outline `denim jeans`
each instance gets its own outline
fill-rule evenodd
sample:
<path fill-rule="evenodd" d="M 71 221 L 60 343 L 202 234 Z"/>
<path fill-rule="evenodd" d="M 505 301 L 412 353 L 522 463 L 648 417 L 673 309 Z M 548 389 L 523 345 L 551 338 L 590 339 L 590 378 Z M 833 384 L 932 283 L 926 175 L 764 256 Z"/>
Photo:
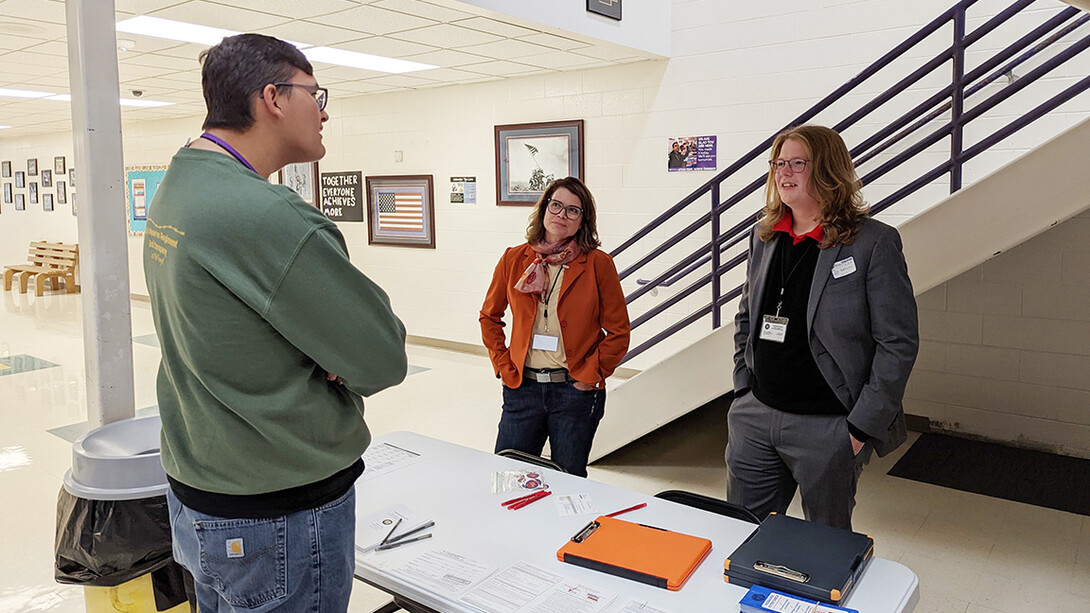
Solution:
<path fill-rule="evenodd" d="M 571 474 L 587 477 L 586 467 L 593 438 L 604 412 L 605 390 L 580 391 L 570 382 L 543 383 L 524 377 L 521 385 L 517 390 L 503 386 L 503 407 L 495 450 L 514 449 L 540 455 L 547 438 L 551 449 L 551 459 Z"/>
<path fill-rule="evenodd" d="M 175 559 L 193 574 L 199 610 L 203 613 L 266 612 L 270 611 L 324 613 L 343 613 L 347 610 L 354 572 L 355 495 L 353 486 L 340 498 L 321 507 L 269 519 L 227 519 L 203 514 L 185 506 L 168 490 L 168 498 Z"/>

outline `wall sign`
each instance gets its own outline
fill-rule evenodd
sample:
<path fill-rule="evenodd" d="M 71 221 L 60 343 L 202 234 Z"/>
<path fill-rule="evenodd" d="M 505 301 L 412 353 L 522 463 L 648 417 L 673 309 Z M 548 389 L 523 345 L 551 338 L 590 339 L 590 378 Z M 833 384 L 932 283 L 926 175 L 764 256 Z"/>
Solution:
<path fill-rule="evenodd" d="M 621 8 L 622 0 L 587 0 L 587 11 L 602 15 L 619 21 L 622 19 L 621 14 Z"/>
<path fill-rule="evenodd" d="M 456 204 L 476 204 L 477 200 L 477 189 L 475 177 L 451 177 L 451 187 L 450 202 Z"/>
<path fill-rule="evenodd" d="M 362 172 L 349 172 L 321 173 L 321 211 L 333 221 L 355 222 L 364 222 L 362 182 Z"/>

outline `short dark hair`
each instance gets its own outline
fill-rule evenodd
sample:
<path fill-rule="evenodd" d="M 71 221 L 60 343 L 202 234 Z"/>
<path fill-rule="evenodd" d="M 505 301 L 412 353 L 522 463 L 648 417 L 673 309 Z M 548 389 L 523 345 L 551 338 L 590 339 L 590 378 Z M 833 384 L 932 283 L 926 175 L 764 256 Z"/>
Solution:
<path fill-rule="evenodd" d="M 596 228 L 596 208 L 592 194 L 586 186 L 580 179 L 571 176 L 555 180 L 549 184 L 530 215 L 526 238 L 532 244 L 543 242 L 545 238 L 544 217 L 548 204 L 556 190 L 562 187 L 574 194 L 580 201 L 583 212 L 581 216 L 581 224 L 574 237 L 583 252 L 589 252 L 601 245 Z"/>
<path fill-rule="evenodd" d="M 218 44 L 202 52 L 199 57 L 202 66 L 202 87 L 207 109 L 203 129 L 220 128 L 235 130 L 244 130 L 252 126 L 255 120 L 251 106 L 252 98 L 268 84 L 288 81 L 297 69 L 309 75 L 313 74 L 312 66 L 300 50 L 288 43 L 270 36 L 248 33 L 225 38 Z"/>

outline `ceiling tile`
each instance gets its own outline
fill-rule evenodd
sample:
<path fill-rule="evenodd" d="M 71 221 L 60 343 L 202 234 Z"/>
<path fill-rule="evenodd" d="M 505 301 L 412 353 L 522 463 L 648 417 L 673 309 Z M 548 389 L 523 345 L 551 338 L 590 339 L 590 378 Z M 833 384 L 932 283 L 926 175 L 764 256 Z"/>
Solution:
<path fill-rule="evenodd" d="M 333 26 L 303 20 L 299 20 L 267 28 L 256 30 L 260 33 L 299 43 L 306 43 L 317 46 L 336 46 L 340 43 L 360 39 L 360 33 Z"/>
<path fill-rule="evenodd" d="M 551 52 L 550 48 L 530 43 L 510 39 L 506 39 L 490 43 L 461 47 L 461 51 L 489 57 L 511 59 Z"/>
<path fill-rule="evenodd" d="M 360 6 L 355 8 L 311 19 L 316 22 L 349 29 L 369 34 L 380 35 L 433 25 L 436 21 L 425 18 L 370 6 Z"/>
<path fill-rule="evenodd" d="M 399 39 L 446 48 L 456 48 L 498 41 L 501 37 L 491 34 L 458 27 L 448 24 L 442 24 L 398 33 L 391 37 Z"/>
<path fill-rule="evenodd" d="M 179 71 L 195 69 L 197 62 L 195 58 L 191 59 L 180 58 L 152 53 L 119 53 L 119 64 L 135 63 L 141 65 L 149 67 L 156 67 Z"/>
<path fill-rule="evenodd" d="M 18 17 L 34 21 L 63 25 L 66 23 L 65 14 L 65 5 L 63 0 L 6 0 L 0 3 L 0 16 L 11 17 Z"/>
<path fill-rule="evenodd" d="M 50 41 L 27 47 L 23 50 L 27 51 L 49 55 L 60 56 L 66 58 L 68 57 L 68 47 L 66 42 L 62 41 Z"/>
<path fill-rule="evenodd" d="M 500 60 L 471 65 L 461 66 L 463 70 L 496 76 L 504 76 L 521 75 L 542 72 L 541 68 L 513 62 Z"/>
<path fill-rule="evenodd" d="M 23 49 L 34 46 L 36 43 L 40 43 L 43 39 L 25 36 L 21 36 L 3 32 L 2 20 L 0 20 L 0 51 L 7 51 Z"/>
<path fill-rule="evenodd" d="M 189 0 L 114 0 L 115 8 L 115 12 L 137 15 L 149 14 L 154 11 L 187 2 Z"/>
<path fill-rule="evenodd" d="M 404 58 L 412 61 L 425 63 L 443 67 L 453 67 L 466 64 L 478 63 L 490 59 L 489 57 L 447 49 L 411 56 Z"/>
<path fill-rule="evenodd" d="M 435 51 L 436 47 L 434 46 L 394 39 L 381 36 L 373 36 L 339 44 L 336 48 L 358 52 L 389 57 L 404 58 L 411 55 Z"/>
<path fill-rule="evenodd" d="M 576 50 L 572 52 L 599 60 L 618 61 L 636 57 L 640 55 L 639 51 L 617 45 L 604 44 L 600 44 L 592 47 Z"/>
<path fill-rule="evenodd" d="M 559 51 L 549 53 L 519 58 L 520 62 L 536 66 L 544 67 L 559 70 L 578 68 L 586 68 L 590 67 L 607 65 L 610 63 L 598 61 L 588 57 Z"/>
<path fill-rule="evenodd" d="M 359 3 L 348 0 L 308 0 L 304 3 L 297 0 L 231 0 L 223 3 L 250 10 L 279 15 L 290 16 L 295 19 L 303 19 L 337 12 L 356 7 Z"/>
<path fill-rule="evenodd" d="M 571 50 L 588 47 L 591 44 L 569 38 L 542 32 L 519 37 L 518 39 L 549 47 L 565 50 Z"/>
<path fill-rule="evenodd" d="M 377 0 L 370 3 L 372 6 L 414 15 L 425 15 L 429 18 L 441 22 L 449 22 L 472 17 L 473 14 L 440 6 L 433 3 L 416 0 Z"/>
<path fill-rule="evenodd" d="M 536 32 L 535 30 L 515 25 L 498 20 L 485 17 L 476 16 L 464 20 L 458 21 L 455 25 L 504 37 L 510 38 L 530 35 Z"/>
<path fill-rule="evenodd" d="M 291 18 L 209 2 L 202 0 L 192 0 L 181 4 L 146 13 L 151 16 L 243 32 L 264 28 L 291 21 Z"/>

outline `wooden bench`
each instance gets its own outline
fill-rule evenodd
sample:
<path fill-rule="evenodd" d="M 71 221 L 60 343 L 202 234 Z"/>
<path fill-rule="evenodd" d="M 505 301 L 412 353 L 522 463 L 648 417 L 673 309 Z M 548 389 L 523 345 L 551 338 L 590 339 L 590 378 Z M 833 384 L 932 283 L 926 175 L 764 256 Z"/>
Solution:
<path fill-rule="evenodd" d="M 4 277 L 4 291 L 10 290 L 15 276 L 19 276 L 19 293 L 26 293 L 30 278 L 35 277 L 35 296 L 43 296 L 45 281 L 52 281 L 52 288 L 57 289 L 57 280 L 63 280 L 68 293 L 75 293 L 79 291 L 74 278 L 78 264 L 78 245 L 41 241 L 30 243 L 27 264 L 5 266 Z"/>

